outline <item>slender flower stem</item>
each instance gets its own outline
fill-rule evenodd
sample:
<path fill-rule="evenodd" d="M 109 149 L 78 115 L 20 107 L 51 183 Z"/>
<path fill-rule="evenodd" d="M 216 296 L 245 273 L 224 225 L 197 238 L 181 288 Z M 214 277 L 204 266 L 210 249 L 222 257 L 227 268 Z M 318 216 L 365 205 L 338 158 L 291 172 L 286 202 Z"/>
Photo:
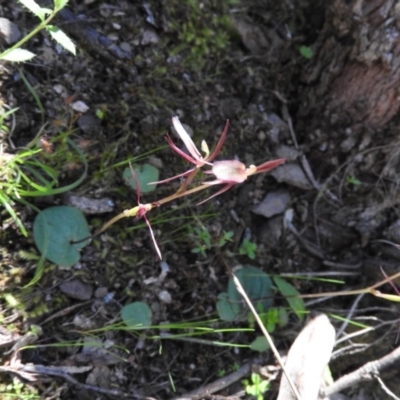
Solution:
<path fill-rule="evenodd" d="M 121 219 L 130 216 L 135 216 L 139 208 L 137 205 L 136 207 L 130 210 L 126 210 L 123 212 L 114 217 L 101 227 L 100 230 L 96 231 L 93 236 L 94 237 L 96 237 L 101 234 L 108 229 L 108 228 Z M 125 211 L 129 211 L 132 212 L 132 215 L 126 215 Z M 134 213 L 131 211 L 135 210 L 136 208 L 136 212 Z"/>
<path fill-rule="evenodd" d="M 155 205 L 160 206 L 174 200 L 200 191 L 209 188 L 210 186 L 206 184 L 201 185 L 196 187 L 182 192 L 179 192 L 180 189 L 175 193 L 160 200 L 154 203 L 150 203 L 141 205 L 150 209 L 154 207 Z M 140 208 L 139 206 L 135 206 L 134 208 L 126 210 L 116 216 L 109 221 L 98 230 L 93 236 L 95 237 L 101 234 L 111 226 L 115 223 L 123 218 L 130 217 L 135 217 L 137 214 Z"/>
<path fill-rule="evenodd" d="M 199 191 L 206 189 L 208 189 L 210 186 L 206 184 L 202 184 L 202 185 L 196 187 L 185 191 L 183 192 L 179 192 L 179 190 L 175 193 L 165 198 L 158 201 L 156 202 L 160 205 L 164 204 L 184 196 L 190 195 Z"/>

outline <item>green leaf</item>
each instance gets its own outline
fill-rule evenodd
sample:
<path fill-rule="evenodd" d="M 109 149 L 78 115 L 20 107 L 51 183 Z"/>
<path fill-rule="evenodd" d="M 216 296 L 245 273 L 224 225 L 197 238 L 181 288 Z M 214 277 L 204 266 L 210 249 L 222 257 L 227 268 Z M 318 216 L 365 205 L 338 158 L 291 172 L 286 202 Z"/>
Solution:
<path fill-rule="evenodd" d="M 149 183 L 154 182 L 159 180 L 159 170 L 155 167 L 149 164 L 142 165 L 132 165 L 132 167 L 135 172 L 137 176 L 137 181 L 139 182 L 140 188 L 140 193 L 147 193 L 153 191 L 156 187 L 156 185 L 149 185 Z M 132 174 L 130 167 L 124 169 L 123 174 L 123 178 L 126 184 L 130 186 L 136 191 L 136 180 Z"/>
<path fill-rule="evenodd" d="M 38 17 L 43 21 L 45 17 L 46 14 L 52 14 L 52 10 L 47 8 L 41 7 L 35 1 L 31 0 L 19 0 L 19 2 L 23 4 L 26 8 Z"/>
<path fill-rule="evenodd" d="M 54 0 L 54 5 L 56 10 L 58 11 L 64 8 L 67 4 L 69 0 Z"/>
<path fill-rule="evenodd" d="M 297 297 L 301 294 L 296 288 L 285 280 L 277 276 L 273 278 L 273 279 L 280 293 L 285 297 L 289 304 L 292 310 L 293 310 L 300 320 L 302 320 L 306 312 L 304 301 L 301 297 Z"/>
<path fill-rule="evenodd" d="M 288 324 L 289 318 L 288 312 L 287 312 L 285 308 L 281 307 L 279 307 L 278 310 L 278 325 L 280 328 L 284 327 Z"/>
<path fill-rule="evenodd" d="M 264 336 L 259 336 L 250 344 L 250 348 L 254 351 L 263 352 L 269 350 L 270 346 L 268 342 Z"/>
<path fill-rule="evenodd" d="M 50 261 L 64 267 L 72 267 L 80 258 L 80 250 L 89 243 L 89 239 L 83 240 L 90 237 L 90 233 L 88 225 L 84 216 L 81 211 L 73 207 L 67 206 L 54 206 L 46 209 L 39 213 L 35 219 L 33 228 L 34 240 L 36 245 L 41 253 Z"/>
<path fill-rule="evenodd" d="M 272 306 L 273 298 L 273 289 L 272 282 L 268 275 L 258 268 L 251 266 L 244 266 L 244 267 L 236 271 L 235 274 L 241 283 L 245 291 L 255 307 L 255 308 L 265 312 Z M 241 296 L 237 290 L 232 278 L 230 278 L 228 284 L 228 289 L 227 293 L 221 293 L 218 297 L 217 310 L 221 319 L 231 321 L 239 316 L 239 315 L 245 308 L 243 304 Z"/>
<path fill-rule="evenodd" d="M 71 52 L 72 54 L 76 55 L 76 48 L 74 44 L 70 38 L 61 30 L 57 27 L 52 25 L 48 25 L 46 28 L 54 40 L 67 50 Z"/>
<path fill-rule="evenodd" d="M 233 321 L 240 313 L 241 309 L 241 305 L 238 303 L 234 303 L 229 300 L 228 295 L 228 294 L 224 292 L 225 293 L 220 293 L 218 296 L 217 307 L 217 311 L 220 318 L 225 321 Z"/>
<path fill-rule="evenodd" d="M 299 49 L 301 55 L 307 59 L 311 59 L 313 55 L 313 50 L 308 46 L 301 46 Z"/>
<path fill-rule="evenodd" d="M 31 59 L 36 56 L 35 54 L 27 50 L 21 49 L 22 48 L 18 48 L 11 51 L 7 54 L 5 56 L 1 56 L 0 58 L 7 61 L 14 62 L 22 62 L 27 61 Z"/>
<path fill-rule="evenodd" d="M 6 210 L 10 215 L 21 231 L 24 236 L 27 238 L 28 234 L 21 220 L 15 211 L 12 206 L 13 202 L 11 198 L 5 193 L 1 191 L 0 192 L 0 204 L 2 204 Z"/>
<path fill-rule="evenodd" d="M 121 310 L 121 317 L 125 324 L 130 327 L 150 327 L 152 320 L 152 312 L 150 308 L 146 303 L 138 301 L 138 302 L 131 303 L 124 306 Z"/>
<path fill-rule="evenodd" d="M 256 309 L 258 304 L 260 304 L 263 311 L 267 311 L 272 306 L 273 298 L 273 287 L 272 282 L 268 275 L 259 268 L 251 266 L 245 266 L 235 272 L 236 277 L 238 278 L 250 300 L 251 300 Z M 230 300 L 242 303 L 242 298 L 237 290 L 232 278 L 230 278 L 228 285 L 228 295 Z"/>

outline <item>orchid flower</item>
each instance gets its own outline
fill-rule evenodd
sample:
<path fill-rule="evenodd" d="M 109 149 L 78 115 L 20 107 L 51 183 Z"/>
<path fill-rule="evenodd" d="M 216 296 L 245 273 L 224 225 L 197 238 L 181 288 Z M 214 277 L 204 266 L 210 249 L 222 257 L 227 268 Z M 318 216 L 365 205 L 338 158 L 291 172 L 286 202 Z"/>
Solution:
<path fill-rule="evenodd" d="M 223 184 L 225 186 L 217 192 L 200 203 L 201 204 L 218 195 L 223 193 L 236 184 L 244 182 L 249 176 L 269 171 L 274 168 L 282 164 L 287 160 L 284 159 L 278 159 L 263 163 L 259 166 L 251 165 L 250 167 L 246 168 L 245 164 L 237 160 L 231 160 L 215 161 L 213 164 L 212 169 L 204 172 L 207 174 L 213 174 L 217 179 L 213 181 L 204 182 L 205 185 L 212 185 Z"/>
<path fill-rule="evenodd" d="M 136 173 L 130 164 L 131 173 L 135 181 L 136 187 L 137 199 L 138 205 L 132 209 L 123 211 L 123 215 L 126 217 L 134 216 L 138 219 L 143 218 L 145 221 L 149 229 L 151 237 L 160 260 L 162 260 L 162 256 L 154 235 L 152 228 L 146 213 L 159 205 L 158 203 L 154 203 L 142 204 L 140 202 L 141 193 L 140 192 L 140 184 Z"/>
<path fill-rule="evenodd" d="M 183 177 L 190 175 L 202 167 L 206 164 L 212 166 L 211 162 L 219 153 L 225 141 L 229 126 L 229 121 L 228 119 L 216 147 L 211 155 L 207 143 L 203 140 L 201 144 L 201 150 L 205 153 L 204 158 L 179 120 L 180 119 L 176 116 L 171 119 L 177 133 L 185 145 L 189 153 L 187 154 L 174 144 L 174 143 L 169 135 L 166 136 L 167 143 L 176 153 L 188 161 L 195 165 L 195 167 L 183 173 L 167 179 L 153 183 L 164 183 Z M 188 182 L 184 184 L 186 188 L 195 175 L 193 174 L 192 179 L 188 178 Z"/>

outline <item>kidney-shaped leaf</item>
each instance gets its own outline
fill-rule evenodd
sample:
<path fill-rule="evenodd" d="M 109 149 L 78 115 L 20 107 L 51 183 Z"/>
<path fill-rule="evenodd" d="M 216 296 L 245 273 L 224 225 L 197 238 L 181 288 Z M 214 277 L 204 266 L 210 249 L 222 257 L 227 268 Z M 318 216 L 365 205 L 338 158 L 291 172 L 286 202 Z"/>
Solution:
<path fill-rule="evenodd" d="M 39 250 L 48 260 L 64 267 L 71 267 L 80 259 L 80 250 L 89 243 L 89 239 L 83 240 L 90 237 L 89 227 L 85 218 L 81 211 L 73 207 L 67 206 L 54 206 L 46 209 L 39 213 L 35 219 L 33 229 L 35 243 Z"/>
<path fill-rule="evenodd" d="M 244 266 L 244 267 L 236 271 L 235 274 L 241 283 L 244 289 L 257 311 L 265 312 L 272 306 L 273 298 L 273 287 L 272 282 L 268 275 L 259 268 L 251 266 Z M 227 321 L 232 321 L 243 311 L 243 302 L 241 296 L 237 290 L 232 278 L 230 278 L 228 284 L 228 289 L 227 293 L 222 293 L 218 296 L 217 309 L 220 318 Z"/>
<path fill-rule="evenodd" d="M 218 314 L 221 319 L 225 321 L 232 321 L 239 315 L 241 310 L 241 307 L 240 303 L 235 303 L 230 301 L 228 297 L 228 294 L 224 292 L 225 293 L 221 293 L 218 295 L 217 310 Z"/>
<path fill-rule="evenodd" d="M 139 183 L 141 192 L 145 193 L 153 191 L 156 187 L 156 185 L 149 185 L 149 183 L 159 181 L 159 170 L 155 167 L 149 164 L 145 164 L 143 165 L 132 165 L 132 167 L 137 176 L 137 180 Z M 124 169 L 123 176 L 124 182 L 135 190 L 136 190 L 136 179 L 132 176 L 132 172 L 129 167 Z"/>
<path fill-rule="evenodd" d="M 271 307 L 273 300 L 273 287 L 272 282 L 268 275 L 259 268 L 251 266 L 245 266 L 235 272 L 236 277 L 238 278 L 249 298 L 257 310 L 260 304 L 262 307 L 261 311 L 266 311 Z M 228 296 L 231 301 L 241 302 L 242 298 L 237 290 L 232 278 L 230 278 L 228 285 Z"/>
<path fill-rule="evenodd" d="M 149 306 L 145 303 L 140 301 L 125 305 L 121 310 L 121 317 L 125 324 L 130 327 L 134 327 L 138 328 L 149 327 L 151 326 L 152 318 L 152 312 Z"/>

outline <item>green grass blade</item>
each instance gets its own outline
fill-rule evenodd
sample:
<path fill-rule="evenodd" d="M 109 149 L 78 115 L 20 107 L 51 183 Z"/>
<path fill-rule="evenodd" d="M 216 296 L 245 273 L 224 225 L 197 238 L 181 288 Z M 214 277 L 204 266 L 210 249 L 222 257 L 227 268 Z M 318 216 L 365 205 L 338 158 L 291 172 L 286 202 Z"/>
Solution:
<path fill-rule="evenodd" d="M 16 213 L 10 204 L 11 203 L 11 199 L 10 199 L 6 196 L 4 196 L 0 191 L 0 203 L 3 204 L 3 205 L 6 210 L 10 215 L 21 231 L 24 236 L 27 238 L 28 234 L 21 220 Z"/>

